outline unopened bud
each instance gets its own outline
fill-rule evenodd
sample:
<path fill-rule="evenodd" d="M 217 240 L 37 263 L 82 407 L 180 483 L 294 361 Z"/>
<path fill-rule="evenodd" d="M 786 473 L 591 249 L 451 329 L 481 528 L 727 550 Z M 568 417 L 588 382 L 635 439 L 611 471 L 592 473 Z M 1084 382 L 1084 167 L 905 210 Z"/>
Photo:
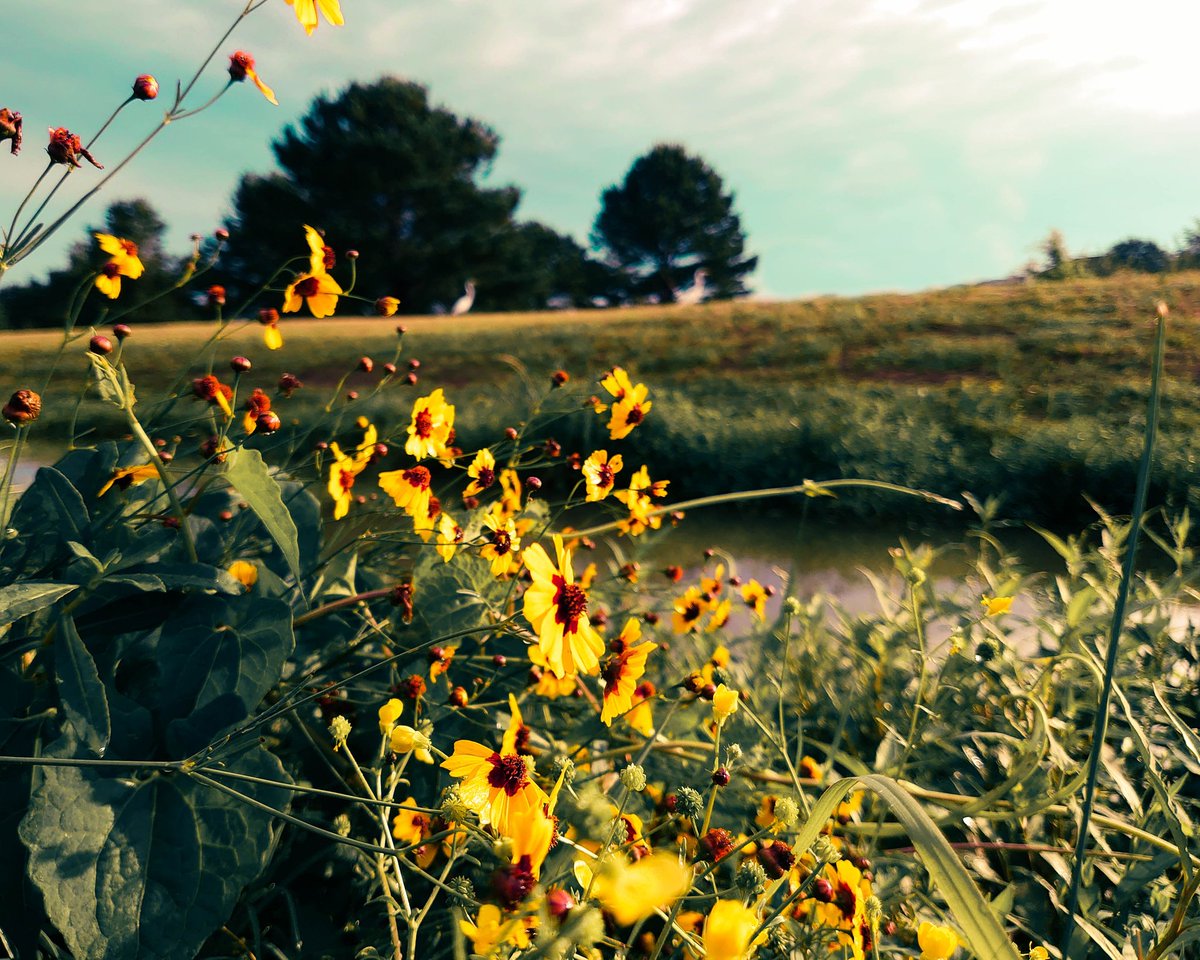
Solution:
<path fill-rule="evenodd" d="M 256 430 L 264 434 L 270 434 L 278 431 L 281 427 L 281 420 L 273 411 L 266 411 L 259 414 L 255 420 Z"/>
<path fill-rule="evenodd" d="M 454 686 L 449 693 L 447 703 L 452 706 L 458 708 L 462 708 L 466 706 L 469 700 L 467 691 L 462 686 Z"/>
<path fill-rule="evenodd" d="M 132 334 L 132 328 L 125 324 L 116 324 L 113 328 L 113 333 L 119 341 L 123 341 Z"/>
<path fill-rule="evenodd" d="M 248 358 L 241 356 L 236 356 L 231 359 L 230 364 L 231 370 L 235 373 L 240 374 L 249 372 L 252 368 L 252 363 Z"/>
<path fill-rule="evenodd" d="M 334 744 L 335 750 L 345 745 L 347 739 L 351 731 L 352 727 L 349 721 L 343 716 L 336 716 L 331 722 L 329 728 Z"/>
<path fill-rule="evenodd" d="M 538 492 L 542 487 L 542 481 L 537 476 L 531 476 L 526 479 L 525 482 L 526 489 L 530 492 Z"/>
<path fill-rule="evenodd" d="M 700 794 L 694 788 L 684 786 L 676 792 L 675 810 L 681 816 L 696 821 L 702 819 L 704 808 L 704 804 Z"/>
<path fill-rule="evenodd" d="M 218 241 L 223 242 L 228 240 L 230 235 L 227 229 L 219 228 L 214 231 L 214 236 Z"/>
<path fill-rule="evenodd" d="M 113 349 L 113 345 L 110 339 L 102 335 L 95 335 L 90 339 L 88 348 L 90 352 L 99 355 L 106 355 L 112 353 Z"/>
<path fill-rule="evenodd" d="M 135 99 L 146 101 L 154 100 L 158 95 L 159 87 L 157 80 L 150 74 L 138 76 L 135 80 L 132 89 L 132 94 Z"/>
<path fill-rule="evenodd" d="M 374 365 L 372 358 L 368 356 L 362 356 L 358 362 L 358 369 L 363 372 L 368 373 L 372 372 Z"/>
<path fill-rule="evenodd" d="M 727 786 L 731 780 L 731 775 L 729 771 L 726 767 L 720 767 L 712 773 L 711 778 L 712 782 L 715 786 L 722 787 Z"/>
<path fill-rule="evenodd" d="M 280 317 L 279 312 L 273 308 L 264 308 L 259 310 L 258 315 L 258 319 L 259 323 L 268 326 L 278 324 Z"/>
<path fill-rule="evenodd" d="M 568 373 L 563 370 L 557 370 L 552 376 L 552 383 L 554 387 L 562 387 L 568 382 L 570 378 Z"/>

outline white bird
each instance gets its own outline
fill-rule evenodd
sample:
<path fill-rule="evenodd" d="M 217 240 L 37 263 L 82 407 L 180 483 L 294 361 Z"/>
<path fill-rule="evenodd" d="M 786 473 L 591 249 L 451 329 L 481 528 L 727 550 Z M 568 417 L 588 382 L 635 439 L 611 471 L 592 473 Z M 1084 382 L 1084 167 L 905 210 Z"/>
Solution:
<path fill-rule="evenodd" d="M 475 295 L 475 286 L 472 281 L 468 281 L 465 285 L 465 294 L 454 302 L 449 312 L 453 316 L 458 316 L 467 313 L 473 306 Z"/>
<path fill-rule="evenodd" d="M 691 287 L 684 291 L 676 293 L 675 300 L 678 305 L 695 305 L 702 301 L 707 291 L 706 286 L 707 271 L 702 268 L 696 270 L 693 276 L 693 282 Z"/>

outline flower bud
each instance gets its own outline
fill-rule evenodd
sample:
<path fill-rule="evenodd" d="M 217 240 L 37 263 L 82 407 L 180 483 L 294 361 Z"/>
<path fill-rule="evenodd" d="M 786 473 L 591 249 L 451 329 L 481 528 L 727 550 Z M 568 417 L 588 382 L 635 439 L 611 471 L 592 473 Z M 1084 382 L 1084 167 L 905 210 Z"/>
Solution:
<path fill-rule="evenodd" d="M 402 324 L 395 326 L 395 331 L 397 335 L 402 337 L 407 331 L 407 327 Z"/>
<path fill-rule="evenodd" d="M 329 727 L 330 733 L 334 743 L 335 750 L 345 745 L 347 739 L 351 731 L 352 727 L 349 721 L 343 716 L 335 716 Z"/>
<path fill-rule="evenodd" d="M 416 358 L 411 358 L 407 364 L 409 369 L 414 371 L 419 370 L 422 364 L 420 360 Z"/>
<path fill-rule="evenodd" d="M 279 390 L 289 399 L 294 391 L 303 387 L 303 383 L 295 375 L 285 372 L 280 377 L 277 385 Z"/>
<path fill-rule="evenodd" d="M 388 362 L 383 365 L 383 369 L 385 373 L 389 376 L 393 376 L 397 373 L 397 368 L 395 364 Z"/>
<path fill-rule="evenodd" d="M 552 376 L 552 383 L 554 387 L 562 387 L 568 382 L 570 378 L 568 373 L 563 370 L 557 370 Z"/>
<path fill-rule="evenodd" d="M 40 395 L 33 391 L 26 389 L 22 389 L 15 392 L 3 408 L 2 413 L 4 419 L 13 424 L 19 426 L 36 421 L 40 416 L 42 405 Z"/>
<path fill-rule="evenodd" d="M 132 94 L 133 98 L 144 101 L 149 101 L 157 98 L 159 90 L 159 85 L 156 79 L 151 75 L 147 74 L 138 76 L 135 80 L 132 89 Z"/>
<path fill-rule="evenodd" d="M 374 365 L 372 358 L 368 356 L 362 356 L 358 362 L 358 369 L 363 372 L 368 373 L 372 372 Z"/>
<path fill-rule="evenodd" d="M 346 392 L 346 401 L 356 401 L 359 397 L 359 392 L 355 390 L 351 390 Z"/>
<path fill-rule="evenodd" d="M 214 232 L 214 238 L 220 242 L 224 242 L 228 240 L 230 236 L 229 231 L 223 228 L 217 228 Z"/>
<path fill-rule="evenodd" d="M 405 378 L 405 382 L 409 385 L 415 385 L 418 381 L 418 375 L 410 371 Z"/>
<path fill-rule="evenodd" d="M 767 875 L 765 870 L 757 861 L 749 860 L 741 865 L 735 875 L 734 882 L 738 889 L 746 896 L 756 896 L 764 890 L 767 884 Z"/>
<path fill-rule="evenodd" d="M 511 427 L 507 427 L 505 430 L 505 435 L 508 440 L 513 441 L 517 440 L 518 436 L 518 432 L 515 428 Z"/>
<path fill-rule="evenodd" d="M 394 297 L 380 297 L 375 302 L 374 307 L 376 315 L 384 317 L 390 317 L 396 314 L 400 301 Z"/>
<path fill-rule="evenodd" d="M 207 305 L 212 306 L 223 306 L 226 302 L 226 290 L 224 286 L 220 285 L 211 285 L 206 292 Z"/>
<path fill-rule="evenodd" d="M 252 368 L 252 363 L 248 358 L 241 356 L 234 356 L 230 362 L 230 367 L 234 373 L 240 374 L 249 372 Z"/>
<path fill-rule="evenodd" d="M 825 903 L 829 903 L 833 902 L 834 896 L 834 891 L 831 883 L 826 879 L 822 877 L 817 879 L 813 886 L 813 897 L 820 902 Z"/>
<path fill-rule="evenodd" d="M 281 420 L 273 411 L 266 411 L 259 414 L 255 420 L 256 430 L 264 434 L 270 434 L 278 431 L 281 427 Z"/>
<path fill-rule="evenodd" d="M 731 780 L 731 775 L 729 771 L 726 767 L 720 767 L 711 774 L 711 779 L 713 784 L 718 787 L 723 787 L 728 785 Z"/>
<path fill-rule="evenodd" d="M 172 462 L 174 458 L 174 454 L 172 452 L 165 450 L 161 450 L 158 454 L 159 460 L 165 464 L 168 464 Z"/>
<path fill-rule="evenodd" d="M 88 348 L 90 352 L 99 355 L 106 355 L 112 353 L 113 349 L 113 345 L 110 339 L 102 335 L 95 335 L 90 339 Z"/>
<path fill-rule="evenodd" d="M 560 888 L 553 888 L 546 893 L 545 902 L 551 916 L 560 921 L 575 907 L 576 903 L 574 896 L 567 890 Z"/>
<path fill-rule="evenodd" d="M 537 476 L 533 476 L 526 478 L 525 483 L 526 488 L 530 493 L 539 491 L 542 487 L 542 481 Z"/>
<path fill-rule="evenodd" d="M 346 251 L 345 255 L 346 259 L 351 260 L 355 260 L 359 258 L 360 254 L 356 249 L 351 249 Z"/>
<path fill-rule="evenodd" d="M 269 326 L 278 324 L 280 317 L 279 312 L 273 308 L 263 308 L 258 311 L 258 322 L 263 325 Z"/>
<path fill-rule="evenodd" d="M 507 657 L 501 654 L 497 654 L 493 656 L 492 661 L 493 665 L 499 668 L 503 668 L 507 663 Z"/>
<path fill-rule="evenodd" d="M 132 328 L 126 324 L 120 323 L 113 326 L 113 333 L 119 341 L 123 341 L 127 338 L 132 335 Z"/>
<path fill-rule="evenodd" d="M 465 707 L 468 703 L 468 695 L 466 689 L 460 686 L 455 686 L 450 690 L 447 701 L 448 705 L 458 708 Z"/>

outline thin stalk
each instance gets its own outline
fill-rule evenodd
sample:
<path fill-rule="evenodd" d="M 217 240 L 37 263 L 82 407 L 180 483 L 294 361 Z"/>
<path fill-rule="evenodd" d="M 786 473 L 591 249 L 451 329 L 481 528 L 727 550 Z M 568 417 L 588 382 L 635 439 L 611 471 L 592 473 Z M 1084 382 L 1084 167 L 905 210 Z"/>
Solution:
<path fill-rule="evenodd" d="M 51 160 L 39 176 L 30 190 L 18 206 L 8 230 L 3 237 L 5 243 L 3 260 L 9 261 L 9 255 L 14 246 L 13 237 L 17 222 L 25 206 L 35 193 L 54 165 Z"/>
<path fill-rule="evenodd" d="M 14 442 L 9 451 L 9 455 L 2 480 L 0 480 L 0 528 L 7 524 L 9 513 L 10 496 L 17 466 L 28 430 L 28 425 L 17 426 Z"/>
<path fill-rule="evenodd" d="M 876 480 L 853 478 L 842 478 L 829 481 L 816 482 L 810 481 L 798 485 L 718 494 L 660 506 L 647 512 L 650 517 L 711 506 L 762 499 L 803 494 L 810 496 L 821 491 L 839 488 L 861 488 L 881 490 L 916 497 L 957 510 L 962 510 L 962 504 L 932 492 Z M 578 537 L 591 536 L 619 529 L 620 520 L 580 530 L 560 531 L 563 536 Z"/>
<path fill-rule="evenodd" d="M 1068 956 L 1078 908 L 1085 848 L 1094 808 L 1102 750 L 1106 739 L 1120 638 L 1124 623 L 1126 605 L 1135 569 L 1136 555 L 1146 504 L 1161 404 L 1162 386 L 1161 382 L 1166 336 L 1166 307 L 1159 305 L 1143 452 L 1139 466 L 1129 539 L 1114 607 L 1104 665 L 1103 683 L 1093 727 L 1092 744 L 1088 762 L 1084 799 L 1075 848 L 1067 902 L 1067 915 L 1061 945 L 1063 956 Z"/>

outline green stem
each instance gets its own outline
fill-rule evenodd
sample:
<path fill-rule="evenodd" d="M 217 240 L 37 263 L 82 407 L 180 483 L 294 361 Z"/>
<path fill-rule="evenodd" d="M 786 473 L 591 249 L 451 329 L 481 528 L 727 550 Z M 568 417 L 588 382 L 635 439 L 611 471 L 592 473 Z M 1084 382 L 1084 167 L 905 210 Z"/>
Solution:
<path fill-rule="evenodd" d="M 0 482 L 0 534 L 7 525 L 12 486 L 14 481 L 16 469 L 29 428 L 26 423 L 17 427 L 15 438 L 11 447 L 3 478 Z"/>
<path fill-rule="evenodd" d="M 839 488 L 861 488 L 881 490 L 919 498 L 957 510 L 962 510 L 961 504 L 932 492 L 876 480 L 852 478 L 843 478 L 820 482 L 807 481 L 799 485 L 744 491 L 713 495 L 661 506 L 647 512 L 647 516 L 658 516 L 677 511 L 684 511 L 717 505 L 801 494 L 818 495 L 823 491 Z M 563 536 L 579 537 L 590 536 L 613 531 L 620 527 L 620 520 L 584 529 L 561 532 Z"/>
<path fill-rule="evenodd" d="M 1061 945 L 1063 955 L 1068 957 L 1078 908 L 1086 842 L 1093 815 L 1102 752 L 1106 737 L 1121 633 L 1124 625 L 1125 610 L 1135 567 L 1136 555 L 1148 493 L 1162 394 L 1161 376 L 1165 350 L 1166 328 L 1166 309 L 1160 306 L 1156 332 L 1147 416 L 1142 457 L 1139 466 L 1129 537 L 1110 627 L 1100 698 L 1094 722 L 1083 804 L 1076 842 L 1066 908 L 1067 914 Z"/>

